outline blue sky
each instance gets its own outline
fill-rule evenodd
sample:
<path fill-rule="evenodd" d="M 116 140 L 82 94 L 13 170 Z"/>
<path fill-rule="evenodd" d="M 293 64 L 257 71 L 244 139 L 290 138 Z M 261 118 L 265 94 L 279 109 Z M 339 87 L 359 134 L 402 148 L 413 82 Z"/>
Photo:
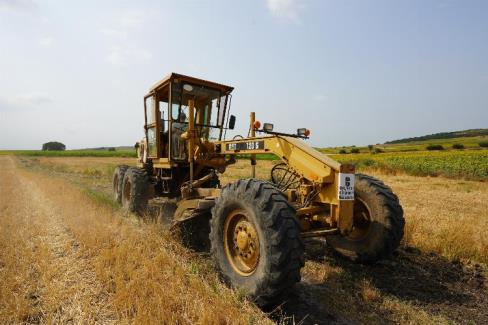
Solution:
<path fill-rule="evenodd" d="M 261 122 L 273 122 L 278 131 L 295 131 L 299 126 L 312 129 L 310 144 L 317 146 L 364 145 L 400 138 L 461 129 L 488 127 L 488 1 L 327 1 L 309 0 L 189 1 L 62 1 L 0 0 L 0 149 L 37 149 L 46 141 L 59 140 L 71 148 L 131 145 L 143 136 L 142 98 L 152 84 L 172 71 L 235 86 L 231 112 L 237 116 L 237 133 L 246 133 L 249 113 L 254 110 Z"/>

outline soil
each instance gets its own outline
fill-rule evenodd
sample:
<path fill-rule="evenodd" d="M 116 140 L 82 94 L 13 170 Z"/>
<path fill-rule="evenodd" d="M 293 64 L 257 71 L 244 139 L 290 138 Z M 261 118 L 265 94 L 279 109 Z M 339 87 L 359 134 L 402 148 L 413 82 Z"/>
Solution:
<path fill-rule="evenodd" d="M 331 313 L 330 309 L 322 303 L 325 296 L 330 299 L 336 295 L 337 282 L 341 282 L 345 287 L 356 279 L 366 279 L 379 290 L 382 296 L 393 297 L 412 306 L 420 308 L 430 314 L 440 316 L 454 323 L 488 324 L 488 283 L 483 266 L 478 264 L 464 264 L 459 261 L 449 261 L 439 255 L 432 253 L 426 254 L 412 247 L 398 250 L 393 259 L 384 261 L 371 265 L 362 265 L 351 262 L 328 250 L 325 241 L 316 240 L 307 242 L 307 253 L 309 260 L 318 261 L 324 268 L 337 267 L 344 271 L 342 277 L 329 279 L 323 282 L 317 282 L 305 274 L 288 301 L 275 313 L 283 313 L 290 319 L 300 321 L 304 324 L 350 324 L 356 321 L 346 318 L 347 314 L 343 315 Z M 381 323 L 395 323 L 395 317 L 383 310 Z"/>

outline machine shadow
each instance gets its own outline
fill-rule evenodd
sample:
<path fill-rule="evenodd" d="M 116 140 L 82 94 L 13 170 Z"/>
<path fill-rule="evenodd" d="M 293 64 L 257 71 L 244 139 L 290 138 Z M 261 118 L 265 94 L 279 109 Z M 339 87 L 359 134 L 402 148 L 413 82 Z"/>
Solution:
<path fill-rule="evenodd" d="M 375 264 L 365 265 L 351 262 L 335 253 L 321 240 L 307 240 L 306 245 L 307 259 L 328 269 L 341 270 L 341 272 L 332 272 L 324 280 L 318 281 L 304 277 L 284 304 L 279 307 L 279 313 L 296 322 L 302 320 L 304 324 L 356 323 L 348 319 L 349 311 L 335 315 L 330 314 L 330 305 L 336 298 L 355 303 L 364 303 L 359 292 L 361 282 L 367 281 L 383 295 L 391 296 L 434 314 L 443 316 L 454 321 L 464 322 L 468 319 L 481 324 L 488 319 L 488 297 L 483 268 L 478 265 L 467 266 L 458 261 L 449 261 L 438 254 L 424 253 L 413 247 L 408 247 L 398 250 L 392 259 L 381 261 Z M 376 321 L 390 323 L 387 311 L 378 311 Z M 364 312 L 376 305 L 365 303 Z"/>
<path fill-rule="evenodd" d="M 458 261 L 450 261 L 436 253 L 425 253 L 413 247 L 405 247 L 397 250 L 392 258 L 367 265 L 352 262 L 334 252 L 323 239 L 306 239 L 305 244 L 305 257 L 319 273 L 326 274 L 322 279 L 309 274 L 310 269 L 303 273 L 302 280 L 292 291 L 288 292 L 280 306 L 273 306 L 263 310 L 274 321 L 280 324 L 345 324 L 358 323 L 357 317 L 351 317 L 351 311 L 347 308 L 347 304 L 362 305 L 354 308 L 355 312 L 369 314 L 369 321 L 375 323 L 395 323 L 393 312 L 384 309 L 380 310 L 377 302 L 366 302 L 361 299 L 361 284 L 366 282 L 380 292 L 381 296 L 390 296 L 433 314 L 442 316 L 455 322 L 464 322 L 468 319 L 478 323 L 486 323 L 488 319 L 488 286 L 483 268 L 479 265 L 465 265 Z M 208 220 L 197 219 L 180 225 L 183 234 L 193 234 L 188 237 L 180 237 L 184 245 L 198 254 L 209 255 L 208 228 Z M 338 301 L 343 301 L 342 306 L 333 306 Z"/>

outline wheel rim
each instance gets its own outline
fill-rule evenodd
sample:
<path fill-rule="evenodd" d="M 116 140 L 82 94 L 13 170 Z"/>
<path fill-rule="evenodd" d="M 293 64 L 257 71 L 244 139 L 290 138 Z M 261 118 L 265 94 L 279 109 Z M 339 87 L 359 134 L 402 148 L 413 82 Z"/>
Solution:
<path fill-rule="evenodd" d="M 364 239 L 367 235 L 371 227 L 372 222 L 371 221 L 371 215 L 370 211 L 368 207 L 364 201 L 356 197 L 354 204 L 353 227 L 351 231 L 346 237 L 351 240 L 358 241 Z"/>
<path fill-rule="evenodd" d="M 224 226 L 224 246 L 226 255 L 234 271 L 244 276 L 248 276 L 254 273 L 258 265 L 260 254 L 259 250 L 260 246 L 259 239 L 255 226 L 250 220 L 246 211 L 242 209 L 238 209 L 231 212 L 226 218 Z"/>

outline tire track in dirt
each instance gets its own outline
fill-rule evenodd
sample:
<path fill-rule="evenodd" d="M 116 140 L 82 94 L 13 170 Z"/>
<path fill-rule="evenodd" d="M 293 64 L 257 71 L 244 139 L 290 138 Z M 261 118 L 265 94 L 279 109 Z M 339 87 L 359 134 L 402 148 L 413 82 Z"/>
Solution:
<path fill-rule="evenodd" d="M 3 188 L 18 196 L 13 201 L 10 210 L 17 210 L 19 214 L 30 219 L 29 223 L 35 224 L 37 236 L 25 238 L 36 251 L 45 251 L 49 254 L 39 254 L 37 278 L 38 282 L 37 290 L 29 295 L 33 302 L 33 306 L 39 305 L 40 312 L 28 321 L 63 323 L 113 323 L 117 318 L 108 303 L 108 295 L 103 291 L 102 286 L 97 280 L 94 270 L 89 260 L 83 253 L 78 243 L 68 227 L 62 221 L 62 209 L 56 208 L 32 177 L 17 169 L 11 158 L 7 157 L 0 157 L 0 165 L 2 187 L 17 184 L 16 188 Z M 8 197 L 1 200 L 10 200 Z"/>

